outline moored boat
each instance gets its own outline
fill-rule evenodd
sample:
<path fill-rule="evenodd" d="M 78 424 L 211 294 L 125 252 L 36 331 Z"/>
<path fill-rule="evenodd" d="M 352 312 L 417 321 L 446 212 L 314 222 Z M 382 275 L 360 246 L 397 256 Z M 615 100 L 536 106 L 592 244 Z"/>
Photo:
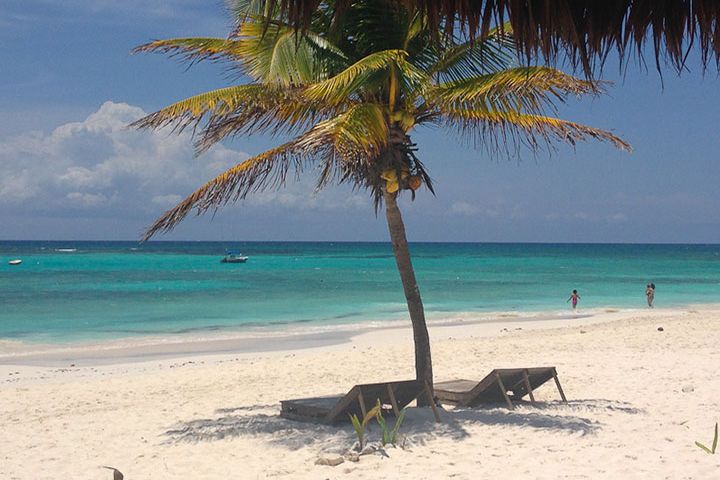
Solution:
<path fill-rule="evenodd" d="M 20 265 L 22 263 L 22 259 L 14 259 L 7 262 L 9 263 L 7 264 L 12 265 Z"/>
<path fill-rule="evenodd" d="M 247 262 L 248 258 L 247 256 L 242 255 L 242 253 L 238 252 L 231 251 L 227 251 L 225 256 L 221 259 L 221 263 L 243 263 Z"/>

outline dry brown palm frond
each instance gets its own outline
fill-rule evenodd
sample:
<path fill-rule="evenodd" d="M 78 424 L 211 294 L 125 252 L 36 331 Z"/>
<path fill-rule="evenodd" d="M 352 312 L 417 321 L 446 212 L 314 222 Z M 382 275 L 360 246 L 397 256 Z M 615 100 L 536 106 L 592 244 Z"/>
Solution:
<path fill-rule="evenodd" d="M 437 33 L 453 34 L 458 23 L 473 35 L 482 36 L 492 28 L 506 20 L 510 22 L 518 47 L 529 59 L 540 55 L 553 62 L 564 52 L 589 76 L 614 49 L 622 60 L 628 59 L 632 47 L 641 53 L 646 42 L 652 43 L 656 62 L 659 68 L 661 58 L 665 57 L 678 70 L 682 70 L 688 50 L 693 43 L 698 44 L 703 63 L 707 65 L 713 59 L 720 70 L 720 3 L 716 0 L 582 0 L 562 1 L 540 0 L 390 0 L 424 12 L 433 31 Z M 322 0 L 265 0 L 270 7 L 280 6 L 295 27 L 306 28 Z M 338 11 L 348 8 L 350 0 L 335 0 L 334 7 Z"/>
<path fill-rule="evenodd" d="M 321 122 L 329 118 L 336 118 L 353 109 L 356 104 L 349 102 L 337 105 L 314 101 L 306 98 L 298 91 L 290 95 L 290 91 L 285 90 L 287 95 L 282 97 L 283 90 L 279 89 L 281 97 L 278 101 L 264 103 L 260 97 L 242 108 L 237 108 L 230 114 L 211 116 L 196 142 L 196 149 L 198 153 L 202 153 L 225 138 L 258 133 L 279 134 L 293 134 L 300 130 L 305 130 L 317 122 Z"/>

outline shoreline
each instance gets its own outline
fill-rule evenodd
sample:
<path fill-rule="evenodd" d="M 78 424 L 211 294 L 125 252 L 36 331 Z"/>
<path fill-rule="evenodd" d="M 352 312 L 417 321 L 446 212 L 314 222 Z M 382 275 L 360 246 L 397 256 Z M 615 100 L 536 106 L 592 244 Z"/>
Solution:
<path fill-rule="evenodd" d="M 295 326 L 291 328 L 273 328 L 227 331 L 198 337 L 194 334 L 178 334 L 167 336 L 150 335 L 95 342 L 78 342 L 63 344 L 34 343 L 0 339 L 0 366 L 20 366 L 53 367 L 114 365 L 118 364 L 224 355 L 245 356 L 249 355 L 293 352 L 301 350 L 335 349 L 369 336 L 371 342 L 381 341 L 381 337 L 391 337 L 399 341 L 413 338 L 409 321 L 367 321 L 329 326 Z M 533 330 L 569 327 L 611 322 L 636 315 L 647 316 L 671 315 L 689 311 L 720 309 L 720 304 L 703 304 L 683 307 L 644 309 L 601 308 L 571 312 L 564 311 L 506 312 L 458 312 L 444 318 L 428 320 L 431 341 L 441 340 L 450 336 L 461 338 L 472 336 L 487 337 L 504 330 Z"/>

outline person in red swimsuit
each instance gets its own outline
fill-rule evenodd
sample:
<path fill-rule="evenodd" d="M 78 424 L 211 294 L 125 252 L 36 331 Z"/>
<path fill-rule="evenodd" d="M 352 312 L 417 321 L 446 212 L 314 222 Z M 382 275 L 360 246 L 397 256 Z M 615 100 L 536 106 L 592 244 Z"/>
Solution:
<path fill-rule="evenodd" d="M 576 310 L 578 301 L 580 298 L 579 294 L 578 294 L 577 290 L 573 290 L 572 293 L 566 302 L 566 303 L 572 301 L 572 306 L 573 310 Z"/>

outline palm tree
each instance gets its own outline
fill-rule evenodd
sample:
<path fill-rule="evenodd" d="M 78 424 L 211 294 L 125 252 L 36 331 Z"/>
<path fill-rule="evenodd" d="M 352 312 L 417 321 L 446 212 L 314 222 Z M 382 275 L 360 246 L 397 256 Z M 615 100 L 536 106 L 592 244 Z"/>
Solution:
<path fill-rule="evenodd" d="M 144 240 L 161 231 L 169 231 L 195 209 L 198 215 L 263 189 L 282 186 L 290 173 L 298 174 L 310 166 L 319 167 L 318 189 L 334 181 L 370 191 L 377 211 L 384 204 L 389 232 L 408 307 L 414 335 L 416 376 L 432 386 L 432 367 L 430 345 L 421 296 L 414 272 L 398 200 L 399 193 L 407 191 L 413 198 L 422 184 L 433 193 L 432 182 L 410 135 L 414 126 L 429 124 L 449 126 L 493 151 L 529 145 L 532 149 L 558 139 L 571 144 L 591 138 L 607 141 L 624 150 L 630 146 L 609 132 L 548 116 L 543 113 L 570 95 L 599 94 L 600 86 L 551 68 L 517 66 L 509 26 L 471 41 L 456 35 L 433 37 L 422 14 L 387 0 L 358 0 L 338 15 L 331 1 L 323 2 L 312 15 L 309 28 L 297 32 L 282 13 L 263 11 L 263 1 L 248 0 L 234 3 L 237 26 L 228 38 L 184 38 L 155 41 L 135 49 L 179 55 L 189 61 L 229 59 L 250 81 L 194 96 L 169 106 L 133 123 L 136 128 L 194 128 L 198 153 L 227 137 L 255 134 L 290 135 L 291 140 L 236 165 L 202 186 L 158 219 L 145 233 Z"/>

